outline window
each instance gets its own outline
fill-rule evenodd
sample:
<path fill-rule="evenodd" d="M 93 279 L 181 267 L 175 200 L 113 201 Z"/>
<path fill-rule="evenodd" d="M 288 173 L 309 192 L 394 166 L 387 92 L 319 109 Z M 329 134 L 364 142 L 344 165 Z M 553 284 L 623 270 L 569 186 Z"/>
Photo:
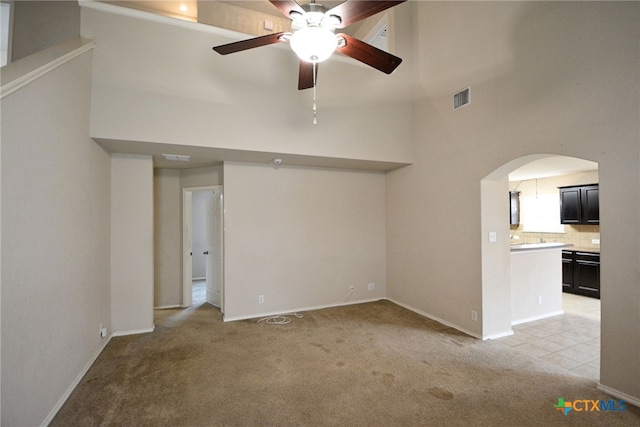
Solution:
<path fill-rule="evenodd" d="M 521 205 L 521 220 L 524 232 L 540 232 L 565 233 L 564 226 L 560 222 L 559 195 L 551 193 L 549 194 L 543 194 L 522 196 L 520 201 Z"/>
<path fill-rule="evenodd" d="M 0 3 L 0 43 L 1 41 L 0 50 L 1 51 L 0 58 L 0 67 L 8 64 L 9 60 L 10 47 L 11 25 L 11 4 L 2 2 L 4 3 Z"/>

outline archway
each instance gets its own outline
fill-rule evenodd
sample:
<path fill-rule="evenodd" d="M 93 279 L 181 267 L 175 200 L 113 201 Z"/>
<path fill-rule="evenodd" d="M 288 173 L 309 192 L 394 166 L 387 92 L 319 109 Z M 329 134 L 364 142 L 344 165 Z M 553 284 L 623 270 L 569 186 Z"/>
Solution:
<path fill-rule="evenodd" d="M 490 339 L 512 334 L 511 325 L 510 300 L 511 296 L 509 275 L 510 271 L 509 232 L 510 234 L 507 199 L 506 195 L 509 190 L 508 175 L 523 166 L 542 159 L 548 158 L 574 160 L 578 159 L 550 154 L 535 154 L 521 157 L 506 163 L 485 177 L 481 182 L 481 219 L 483 239 L 482 243 L 483 299 L 483 339 Z M 563 173 L 578 172 L 568 167 Z M 498 236 L 494 239 L 489 239 L 490 235 Z"/>
<path fill-rule="evenodd" d="M 526 237 L 528 243 L 543 241 L 571 244 L 577 247 L 583 246 L 583 239 L 590 237 L 581 226 L 571 226 L 569 230 L 551 230 L 544 228 L 509 226 L 509 221 L 507 192 L 524 183 L 521 188 L 528 187 L 527 197 L 538 199 L 538 181 L 540 181 L 540 200 L 548 195 L 551 210 L 558 199 L 557 187 L 568 185 L 598 182 L 597 163 L 574 158 L 547 154 L 525 156 L 512 160 L 494 171 L 481 181 L 481 220 L 483 237 L 482 248 L 482 279 L 483 339 L 495 339 L 513 334 L 512 325 L 529 322 L 536 319 L 527 317 L 514 308 L 514 300 L 518 300 L 522 290 L 518 288 L 513 288 L 511 271 L 513 256 L 510 251 L 510 243 L 514 243 L 513 237 Z M 535 164 L 546 167 L 542 169 L 534 168 L 531 174 L 518 177 L 517 182 L 509 183 L 509 174 L 523 166 Z M 542 305 L 535 306 L 533 299 L 531 303 L 540 319 L 549 318 L 563 311 L 547 312 Z M 591 242 L 599 253 L 599 226 L 594 226 L 597 230 L 598 238 Z M 562 298 L 561 289 L 551 286 L 561 302 Z M 557 271 L 559 277 L 562 266 L 559 258 L 558 265 L 551 264 Z M 559 223 L 559 216 L 556 228 L 564 228 Z M 542 293 L 539 288 L 531 292 Z M 599 338 L 599 315 L 598 317 L 598 340 Z M 536 194 L 531 194 L 534 187 Z M 539 299 L 537 304 L 543 304 Z"/>

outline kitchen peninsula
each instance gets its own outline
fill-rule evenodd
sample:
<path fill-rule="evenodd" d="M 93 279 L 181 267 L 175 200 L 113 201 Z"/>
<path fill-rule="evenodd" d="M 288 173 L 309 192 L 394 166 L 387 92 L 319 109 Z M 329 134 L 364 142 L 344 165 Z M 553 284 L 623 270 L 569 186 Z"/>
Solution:
<path fill-rule="evenodd" d="M 553 242 L 554 243 L 522 244 L 511 244 L 511 324 L 514 325 L 563 314 L 562 303 L 562 249 L 573 245 Z"/>

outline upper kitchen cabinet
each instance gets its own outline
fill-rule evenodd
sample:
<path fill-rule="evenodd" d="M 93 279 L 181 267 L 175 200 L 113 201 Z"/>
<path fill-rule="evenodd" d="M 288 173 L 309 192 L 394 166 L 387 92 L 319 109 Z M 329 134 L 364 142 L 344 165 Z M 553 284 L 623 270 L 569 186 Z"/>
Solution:
<path fill-rule="evenodd" d="M 587 224 L 594 225 L 599 224 L 599 193 L 598 184 L 575 186 L 559 187 L 560 203 L 560 216 L 562 224 Z"/>
<path fill-rule="evenodd" d="M 510 205 L 510 225 L 519 225 L 520 221 L 520 191 L 509 191 Z"/>

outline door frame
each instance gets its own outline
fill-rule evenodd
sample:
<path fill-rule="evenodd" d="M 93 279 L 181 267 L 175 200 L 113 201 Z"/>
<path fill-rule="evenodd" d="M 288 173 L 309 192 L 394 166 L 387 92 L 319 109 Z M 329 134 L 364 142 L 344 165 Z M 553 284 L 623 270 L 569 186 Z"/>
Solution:
<path fill-rule="evenodd" d="M 220 249 L 223 261 L 221 268 L 224 268 L 224 191 L 222 185 L 210 185 L 212 186 L 190 187 L 186 187 L 182 189 L 182 307 L 189 307 L 192 303 L 192 238 L 192 193 L 202 191 L 211 191 L 220 190 L 222 197 L 222 204 L 221 208 L 222 214 L 220 218 L 222 222 L 221 226 L 222 234 L 220 241 Z M 220 284 L 221 296 L 220 307 L 221 313 L 224 313 L 224 274 L 221 274 L 222 279 Z"/>

